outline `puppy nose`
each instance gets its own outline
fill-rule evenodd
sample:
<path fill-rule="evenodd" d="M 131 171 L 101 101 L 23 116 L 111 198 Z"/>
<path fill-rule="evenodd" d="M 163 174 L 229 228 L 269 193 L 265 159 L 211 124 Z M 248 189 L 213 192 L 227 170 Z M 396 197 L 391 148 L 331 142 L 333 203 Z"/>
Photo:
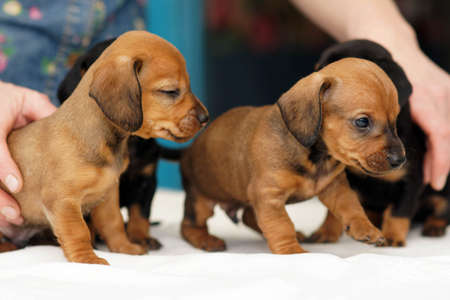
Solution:
<path fill-rule="evenodd" d="M 387 158 L 391 167 L 393 168 L 397 168 L 404 164 L 406 160 L 406 156 L 403 155 L 399 153 L 390 153 L 392 154 L 388 154 Z"/>
<path fill-rule="evenodd" d="M 201 109 L 197 109 L 197 118 L 201 125 L 206 125 L 207 122 L 208 124 L 209 118 L 208 113 L 206 113 L 203 109 L 199 108 Z"/>

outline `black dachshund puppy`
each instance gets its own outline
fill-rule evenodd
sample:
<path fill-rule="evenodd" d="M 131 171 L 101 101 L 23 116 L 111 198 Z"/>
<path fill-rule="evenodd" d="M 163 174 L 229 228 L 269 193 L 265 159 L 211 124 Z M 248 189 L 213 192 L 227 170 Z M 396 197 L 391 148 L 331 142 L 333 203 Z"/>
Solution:
<path fill-rule="evenodd" d="M 121 207 L 127 207 L 129 218 L 127 225 L 127 231 L 130 241 L 144 245 L 150 250 L 155 250 L 161 248 L 159 241 L 150 236 L 150 226 L 149 219 L 151 211 L 152 202 L 157 184 L 156 173 L 157 163 L 159 158 L 170 160 L 179 160 L 181 153 L 180 151 L 166 148 L 161 146 L 153 139 L 145 139 L 135 136 L 131 136 L 128 143 L 130 162 L 126 171 L 121 175 L 119 187 L 120 195 L 120 203 Z M 62 104 L 69 97 L 80 81 L 83 75 L 102 53 L 115 39 L 110 39 L 97 44 L 78 58 L 60 85 L 57 94 L 59 100 Z"/>
<path fill-rule="evenodd" d="M 438 192 L 423 184 L 422 168 L 426 146 L 425 134 L 412 120 L 410 112 L 409 98 L 412 92 L 412 87 L 401 67 L 394 61 L 390 53 L 379 44 L 366 40 L 353 40 L 332 46 L 323 53 L 316 65 L 316 71 L 333 62 L 346 57 L 355 57 L 369 60 L 375 63 L 384 70 L 396 86 L 401 110 L 397 120 L 398 135 L 405 145 L 407 161 L 403 167 L 384 176 L 373 176 L 351 168 L 346 171 L 349 182 L 352 188 L 358 192 L 362 204 L 373 223 L 381 228 L 386 241 L 386 245 L 395 246 L 404 246 L 413 218 L 419 215 L 426 219 L 422 233 L 426 236 L 439 236 L 444 235 L 450 213 L 450 193 L 449 182 L 444 190 Z M 335 242 L 342 233 L 342 225 L 329 213 L 326 220 L 319 230 L 306 240 L 313 242 Z"/>

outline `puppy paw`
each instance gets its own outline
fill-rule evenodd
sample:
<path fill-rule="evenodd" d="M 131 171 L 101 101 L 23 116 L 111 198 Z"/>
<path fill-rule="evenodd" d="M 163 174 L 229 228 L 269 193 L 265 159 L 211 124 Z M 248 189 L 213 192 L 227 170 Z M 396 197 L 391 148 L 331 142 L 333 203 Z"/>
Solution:
<path fill-rule="evenodd" d="M 382 226 L 382 233 L 386 240 L 384 244 L 379 246 L 404 247 L 406 244 L 406 239 L 409 232 L 410 226 L 410 222 L 409 218 L 403 217 L 392 216 L 390 207 L 385 211 Z"/>
<path fill-rule="evenodd" d="M 226 245 L 224 241 L 212 235 L 209 235 L 200 241 L 200 249 L 210 252 L 216 252 L 225 251 L 226 249 Z"/>
<path fill-rule="evenodd" d="M 162 246 L 162 245 L 157 239 L 150 237 L 146 237 L 144 238 L 136 239 L 130 238 L 131 243 L 135 243 L 145 247 L 146 249 L 150 251 L 153 250 L 158 250 L 163 247 Z"/>
<path fill-rule="evenodd" d="M 387 230 L 385 226 L 382 231 L 385 241 L 383 244 L 377 244 L 377 246 L 383 246 L 400 247 L 404 247 L 406 244 L 406 238 L 407 232 L 405 233 L 401 231 L 395 231 Z"/>
<path fill-rule="evenodd" d="M 432 237 L 439 237 L 444 236 L 446 232 L 447 222 L 446 220 L 433 217 L 429 217 L 426 221 L 423 228 L 422 233 L 423 236 Z"/>
<path fill-rule="evenodd" d="M 15 245 L 9 242 L 0 242 L 0 253 L 5 252 L 16 250 L 19 248 Z"/>
<path fill-rule="evenodd" d="M 388 247 L 386 246 L 395 247 L 404 247 L 406 244 L 406 240 L 404 239 L 400 239 L 392 238 L 385 236 L 385 242 L 381 244 L 376 244 L 377 247 Z"/>
<path fill-rule="evenodd" d="M 353 218 L 349 223 L 345 225 L 345 231 L 354 239 L 358 241 L 370 244 L 382 245 L 385 243 L 385 239 L 380 231 L 376 227 L 372 225 L 368 219 L 364 218 Z"/>
<path fill-rule="evenodd" d="M 110 251 L 118 253 L 134 255 L 139 255 L 146 254 L 148 249 L 144 246 L 137 244 L 129 242 L 123 242 L 123 243 L 117 246 L 111 247 L 109 247 Z"/>
<path fill-rule="evenodd" d="M 92 264 L 109 265 L 109 264 L 105 259 L 98 257 L 95 255 L 91 255 L 82 257 L 84 256 L 75 257 L 68 260 L 71 262 L 79 263 Z"/>
<path fill-rule="evenodd" d="M 285 245 L 281 246 L 283 247 L 271 246 L 269 242 L 269 247 L 274 254 L 296 254 L 307 253 L 309 252 L 305 250 L 297 243 L 296 243 L 289 245 Z"/>
<path fill-rule="evenodd" d="M 206 227 L 199 227 L 190 225 L 185 223 L 185 220 L 182 225 L 181 232 L 182 237 L 189 243 L 196 248 L 198 248 L 210 252 L 217 252 L 226 250 L 226 245 L 224 241 L 214 236 L 209 234 Z"/>
<path fill-rule="evenodd" d="M 156 239 L 151 237 L 146 240 L 146 244 L 148 248 L 148 250 L 158 250 L 162 248 L 162 244 Z"/>

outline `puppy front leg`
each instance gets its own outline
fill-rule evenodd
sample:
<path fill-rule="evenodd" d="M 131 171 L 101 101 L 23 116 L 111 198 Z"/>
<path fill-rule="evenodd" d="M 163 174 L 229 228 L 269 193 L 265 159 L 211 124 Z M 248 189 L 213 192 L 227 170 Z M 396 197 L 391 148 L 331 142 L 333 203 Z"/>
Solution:
<path fill-rule="evenodd" d="M 53 205 L 50 208 L 46 207 L 46 213 L 50 221 L 53 230 L 62 248 L 67 259 L 72 262 L 95 264 L 101 264 L 108 265 L 108 262 L 104 259 L 97 256 L 94 252 L 92 247 L 90 233 L 87 225 L 84 220 L 79 203 L 71 199 L 64 199 Z"/>
<path fill-rule="evenodd" d="M 384 244 L 385 240 L 381 233 L 368 219 L 360 203 L 356 193 L 350 188 L 344 171 L 318 195 L 321 201 L 338 220 L 343 224 L 344 228 L 350 236 L 356 240 L 371 244 L 375 243 L 378 245 Z"/>
<path fill-rule="evenodd" d="M 393 210 L 393 205 L 391 204 L 386 209 L 383 214 L 382 232 L 386 239 L 386 243 L 382 246 L 387 246 L 402 247 L 406 245 L 406 238 L 409 232 L 410 227 L 411 223 L 410 218 L 406 217 L 401 217 L 393 216 L 392 212 Z"/>
<path fill-rule="evenodd" d="M 143 254 L 147 252 L 143 246 L 131 243 L 128 238 L 125 232 L 124 222 L 120 210 L 118 195 L 119 195 L 118 186 L 117 184 L 108 191 L 105 197 L 105 201 L 93 209 L 91 213 L 92 223 L 96 231 L 105 242 L 110 250 L 113 252 L 123 253 L 136 255 Z"/>
<path fill-rule="evenodd" d="M 161 243 L 156 239 L 150 236 L 149 232 L 150 230 L 150 223 L 148 218 L 143 211 L 140 203 L 134 203 L 128 206 L 128 213 L 129 217 L 127 227 L 127 233 L 129 238 L 131 242 L 142 245 L 146 247 L 150 250 L 157 250 L 162 247 Z"/>
<path fill-rule="evenodd" d="M 411 224 L 411 220 L 415 215 L 420 205 L 420 196 L 423 192 L 422 176 L 415 176 L 412 178 L 408 178 L 408 181 L 403 184 L 400 196 L 398 199 L 391 199 L 395 201 L 384 211 L 382 225 L 382 232 L 386 240 L 385 246 L 401 247 L 406 245 L 406 239 L 410 229 Z M 420 173 L 419 169 L 417 172 Z"/>
<path fill-rule="evenodd" d="M 256 189 L 255 197 L 254 201 L 252 201 L 257 223 L 267 241 L 269 247 L 273 254 L 290 254 L 307 252 L 302 248 L 298 242 L 294 225 L 287 213 L 285 207 L 285 201 L 278 199 L 277 195 L 282 194 L 276 191 L 273 193 L 264 189 Z"/>

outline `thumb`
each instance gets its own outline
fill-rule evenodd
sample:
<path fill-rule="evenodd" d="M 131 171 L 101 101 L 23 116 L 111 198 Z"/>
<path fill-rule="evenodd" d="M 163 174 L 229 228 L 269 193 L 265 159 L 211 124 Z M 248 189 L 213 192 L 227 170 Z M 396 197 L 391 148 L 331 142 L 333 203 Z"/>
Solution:
<path fill-rule="evenodd" d="M 13 160 L 10 154 L 8 147 L 6 143 L 6 138 L 0 132 L 0 179 L 2 183 L 6 186 L 9 192 L 15 193 L 21 190 L 22 184 L 22 180 L 20 172 L 17 166 Z"/>

